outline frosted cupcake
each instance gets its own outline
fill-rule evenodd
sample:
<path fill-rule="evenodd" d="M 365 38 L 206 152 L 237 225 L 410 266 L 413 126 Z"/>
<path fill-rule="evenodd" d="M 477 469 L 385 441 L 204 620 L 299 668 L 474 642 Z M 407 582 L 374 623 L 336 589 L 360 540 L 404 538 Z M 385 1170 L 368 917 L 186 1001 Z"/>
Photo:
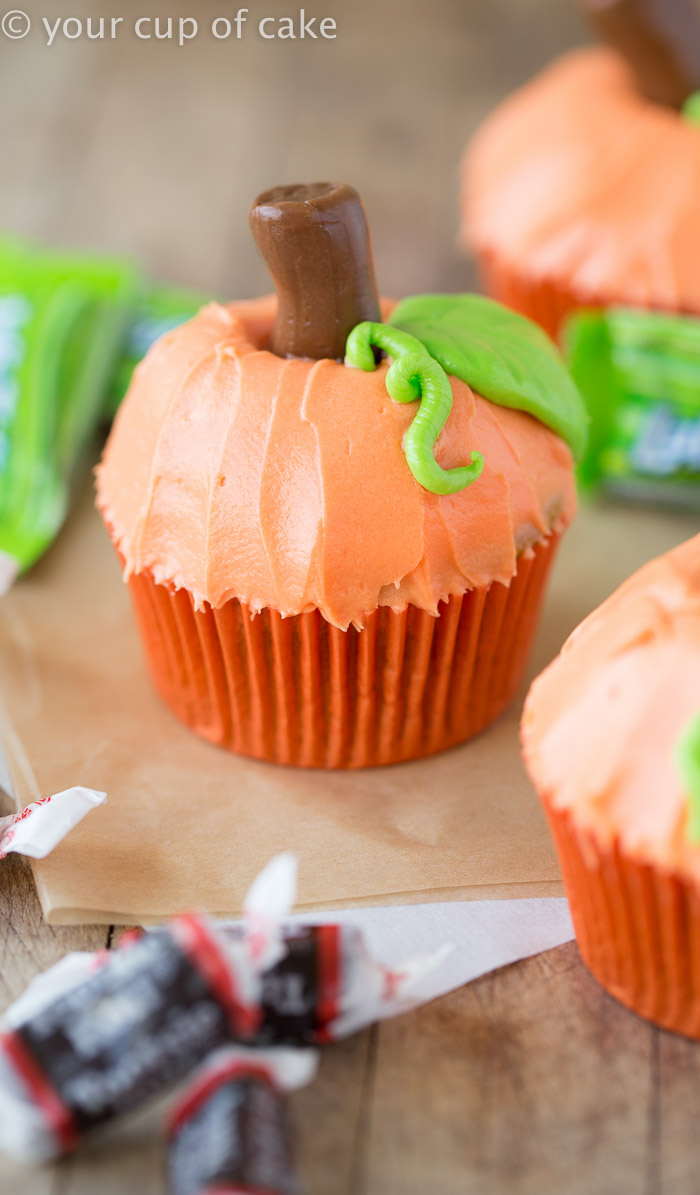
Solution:
<path fill-rule="evenodd" d="M 572 634 L 559 656 L 531 686 L 521 726 L 525 763 L 547 813 L 556 844 L 582 956 L 598 980 L 623 1004 L 664 1027 L 700 1039 L 700 658 L 700 540 L 700 535 L 638 571 Z"/>
<path fill-rule="evenodd" d="M 582 306 L 624 305 L 700 315 L 700 96 L 700 20 L 690 0 L 590 0 L 585 7 L 606 47 L 585 48 L 566 55 L 500 105 L 479 130 L 465 156 L 463 172 L 462 243 L 476 254 L 486 293 L 535 319 L 554 335 L 569 311 Z"/>
<path fill-rule="evenodd" d="M 576 509 L 572 457 L 583 449 L 587 429 L 581 401 L 548 338 L 527 321 L 477 296 L 416 296 L 397 305 L 378 302 L 364 209 L 350 186 L 317 184 L 273 190 L 258 198 L 251 212 L 251 228 L 273 274 L 278 296 L 204 308 L 196 318 L 157 342 L 138 369 L 109 439 L 98 475 L 98 503 L 122 561 L 155 687 L 180 719 L 208 740 L 254 758 L 308 766 L 358 767 L 417 758 L 463 741 L 487 726 L 511 701 L 521 680 L 556 544 Z"/>

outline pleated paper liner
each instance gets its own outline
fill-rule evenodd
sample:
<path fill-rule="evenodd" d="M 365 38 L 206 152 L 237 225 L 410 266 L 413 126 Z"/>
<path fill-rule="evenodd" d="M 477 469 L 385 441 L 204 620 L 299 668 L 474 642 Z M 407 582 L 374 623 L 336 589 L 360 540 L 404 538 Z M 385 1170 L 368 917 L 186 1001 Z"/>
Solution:
<path fill-rule="evenodd" d="M 441 603 L 438 619 L 410 605 L 404 613 L 378 608 L 361 631 L 336 629 L 316 611 L 284 618 L 271 609 L 252 617 L 247 605 L 232 599 L 219 609 L 195 609 L 190 593 L 155 583 L 147 573 L 132 577 L 129 586 L 153 682 L 161 697 L 184 723 L 212 742 L 249 757 L 285 764 L 331 768 L 356 768 L 407 761 L 451 747 L 480 732 L 506 708 L 521 683 L 559 536 L 554 534 L 520 559 L 510 587 L 496 582 Z"/>
<path fill-rule="evenodd" d="M 533 280 L 499 259 L 497 255 L 485 253 L 478 255 L 478 266 L 482 289 L 492 298 L 532 319 L 556 340 L 566 316 L 572 311 L 582 307 L 594 307 L 610 305 L 613 300 L 610 296 L 597 299 L 579 294 L 557 283 Z"/>
<path fill-rule="evenodd" d="M 556 845 L 581 954 L 589 969 L 607 991 L 632 1011 L 662 1027 L 695 1039 L 700 1039 L 700 889 L 691 882 L 626 857 L 617 846 L 603 850 L 590 834 L 577 830 L 568 811 L 559 811 L 543 800 Z"/>

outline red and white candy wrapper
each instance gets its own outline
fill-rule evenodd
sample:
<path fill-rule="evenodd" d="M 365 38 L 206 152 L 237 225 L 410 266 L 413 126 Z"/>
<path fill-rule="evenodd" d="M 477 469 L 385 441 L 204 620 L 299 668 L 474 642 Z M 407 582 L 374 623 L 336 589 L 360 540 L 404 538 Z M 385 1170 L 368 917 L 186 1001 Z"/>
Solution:
<path fill-rule="evenodd" d="M 8 1012 L 0 1042 L 0 1149 L 24 1159 L 44 1161 L 70 1150 L 91 1130 L 135 1108 L 179 1083 L 215 1049 L 253 1036 L 260 1013 L 261 977 L 251 964 L 246 941 L 228 941 L 206 918 L 190 915 L 177 918 L 166 928 L 130 941 L 120 950 L 73 958 L 70 963 L 45 974 Z"/>
<path fill-rule="evenodd" d="M 359 928 L 332 924 L 299 926 L 286 922 L 295 891 L 296 863 L 287 855 L 274 859 L 255 882 L 246 901 L 246 922 L 228 927 L 196 915 L 180 916 L 164 927 L 128 940 L 117 951 L 71 956 L 32 983 L 23 997 L 8 1011 L 0 1041 L 0 1149 L 26 1159 L 43 1161 L 72 1149 L 85 1134 L 178 1084 L 214 1051 L 242 1042 L 255 1047 L 284 1044 L 309 1047 L 344 1037 L 377 1020 L 400 1013 L 420 1003 L 419 982 L 444 959 L 449 947 L 389 969 L 373 958 Z"/>
<path fill-rule="evenodd" d="M 167 1163 L 168 1185 L 171 1195 L 232 1195 L 243 1191 L 252 1195 L 297 1195 L 300 1189 L 295 1173 L 286 1113 L 285 1094 L 308 1084 L 316 1074 L 318 1056 L 315 1052 L 286 1049 L 271 1050 L 234 1048 L 217 1054 L 198 1072 L 171 1113 L 169 1126 Z"/>
<path fill-rule="evenodd" d="M 33 803 L 16 814 L 0 818 L 0 860 L 11 853 L 17 853 L 33 859 L 43 859 L 75 828 L 90 811 L 107 801 L 105 793 L 80 786 L 76 786 Z"/>
<path fill-rule="evenodd" d="M 397 967 L 387 967 L 372 956 L 360 928 L 339 924 L 297 925 L 288 923 L 280 929 L 285 954 L 271 967 L 265 969 L 262 980 L 262 1014 L 255 1036 L 255 1043 L 262 1045 L 319 1045 L 346 1037 L 374 1022 L 403 1013 L 423 1002 L 417 990 L 424 977 L 439 966 L 451 951 L 450 945 L 441 946 L 432 954 L 408 960 Z M 224 931 L 235 940 L 245 932 L 243 926 L 231 926 Z"/>
<path fill-rule="evenodd" d="M 400 966 L 388 968 L 372 956 L 360 928 L 341 924 L 297 925 L 285 920 L 296 898 L 296 860 L 287 853 L 273 859 L 254 882 L 245 901 L 243 923 L 224 927 L 226 935 L 235 941 L 248 937 L 252 952 L 262 969 L 262 1013 L 255 1035 L 256 1045 L 317 1045 L 343 1038 L 376 1021 L 405 1012 L 423 1002 L 419 990 L 422 979 L 439 967 L 453 948 L 446 943 L 433 953 L 404 961 Z"/>
<path fill-rule="evenodd" d="M 296 891 L 296 859 L 288 854 L 274 858 L 257 878 L 245 901 L 248 929 L 236 937 L 225 934 L 204 916 L 182 915 L 155 932 L 127 939 L 120 950 L 90 954 L 72 954 L 31 983 L 23 996 L 7 1011 L 0 1040 L 0 1149 L 25 1160 L 45 1161 L 70 1150 L 87 1133 L 179 1083 L 215 1049 L 254 1038 L 262 1012 L 262 969 L 277 962 L 283 950 L 280 917 L 288 913 Z"/>

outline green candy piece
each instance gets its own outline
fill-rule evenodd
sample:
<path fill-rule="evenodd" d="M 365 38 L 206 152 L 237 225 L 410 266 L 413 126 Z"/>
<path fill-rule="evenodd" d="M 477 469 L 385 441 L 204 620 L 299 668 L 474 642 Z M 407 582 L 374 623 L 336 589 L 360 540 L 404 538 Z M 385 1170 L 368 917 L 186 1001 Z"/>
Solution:
<path fill-rule="evenodd" d="M 584 483 L 599 483 L 615 495 L 698 507 L 700 503 L 700 321 L 695 317 L 613 307 L 601 310 L 583 310 L 570 317 L 564 332 L 565 350 L 573 376 L 586 401 L 592 420 L 590 444 L 580 472 Z"/>
<path fill-rule="evenodd" d="M 167 286 L 154 286 L 143 298 L 134 314 L 128 329 L 123 349 L 116 367 L 110 390 L 107 413 L 110 418 L 114 416 L 129 386 L 135 369 L 150 348 L 160 337 L 194 317 L 210 299 L 203 295 L 184 289 Z"/>
<path fill-rule="evenodd" d="M 31 566 L 52 543 L 66 515 L 73 483 L 102 418 L 107 387 L 140 286 L 140 279 L 129 265 L 117 260 L 43 251 L 27 244 L 0 240 L 0 593 L 16 575 Z"/>
<path fill-rule="evenodd" d="M 688 123 L 700 125 L 700 91 L 694 91 L 686 100 L 682 108 L 681 113 L 682 116 Z"/>
<path fill-rule="evenodd" d="M 689 803 L 687 833 L 689 840 L 695 843 L 700 843 L 700 714 L 695 714 L 685 726 L 675 744 L 674 753 L 675 764 L 687 794 Z"/>
<path fill-rule="evenodd" d="M 387 392 L 394 401 L 402 403 L 420 400 L 420 408 L 405 435 L 403 446 L 409 468 L 416 479 L 425 489 L 438 494 L 450 494 L 460 492 L 478 478 L 483 470 L 484 460 L 480 452 L 471 452 L 471 465 L 445 470 L 435 461 L 434 446 L 449 416 L 452 406 L 452 391 L 449 379 L 439 363 L 430 356 L 421 342 L 411 335 L 385 324 L 365 322 L 355 327 L 348 338 L 346 349 L 346 363 L 369 372 L 376 368 L 373 346 L 380 348 L 393 359 L 386 378 Z"/>
<path fill-rule="evenodd" d="M 549 427 L 569 444 L 575 458 L 580 461 L 586 449 L 588 417 L 582 397 L 571 378 L 557 349 L 544 332 L 531 321 L 496 302 L 474 294 L 420 295 L 402 300 L 393 312 L 389 323 L 417 338 L 448 375 L 457 376 L 485 398 L 498 405 L 527 412 Z"/>

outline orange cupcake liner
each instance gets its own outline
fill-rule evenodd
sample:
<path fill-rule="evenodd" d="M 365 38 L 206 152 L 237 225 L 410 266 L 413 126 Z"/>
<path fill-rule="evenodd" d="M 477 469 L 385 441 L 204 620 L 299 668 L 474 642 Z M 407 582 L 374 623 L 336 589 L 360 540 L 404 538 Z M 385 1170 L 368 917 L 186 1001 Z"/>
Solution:
<path fill-rule="evenodd" d="M 249 607 L 233 598 L 222 607 L 196 610 L 190 592 L 156 583 L 149 574 L 134 575 L 128 583 L 154 686 L 164 701 L 182 721 L 209 741 L 249 757 L 283 764 L 329 768 L 357 768 L 408 761 L 454 746 L 480 732 L 506 708 L 520 685 L 533 639 L 548 575 L 560 537 L 555 533 L 520 560 L 509 587 L 496 582 L 442 602 L 438 619 L 412 606 L 399 613 L 383 607 L 373 613 L 362 630 L 340 631 L 315 611 L 285 618 L 269 608 L 252 617 Z"/>
<path fill-rule="evenodd" d="M 548 283 L 530 280 L 522 274 L 503 262 L 494 254 L 485 253 L 478 255 L 478 266 L 482 290 L 492 298 L 532 319 L 557 341 L 562 324 L 569 313 L 582 307 L 594 307 L 610 305 L 610 296 L 597 298 L 585 297 L 557 283 Z"/>
<path fill-rule="evenodd" d="M 693 883 L 648 864 L 637 863 L 624 855 L 617 846 L 602 848 L 591 834 L 577 829 L 569 812 L 556 810 L 545 797 L 544 804 L 557 849 L 581 955 L 593 975 L 612 996 L 639 1015 L 664 1028 L 700 1040 L 700 889 Z"/>

